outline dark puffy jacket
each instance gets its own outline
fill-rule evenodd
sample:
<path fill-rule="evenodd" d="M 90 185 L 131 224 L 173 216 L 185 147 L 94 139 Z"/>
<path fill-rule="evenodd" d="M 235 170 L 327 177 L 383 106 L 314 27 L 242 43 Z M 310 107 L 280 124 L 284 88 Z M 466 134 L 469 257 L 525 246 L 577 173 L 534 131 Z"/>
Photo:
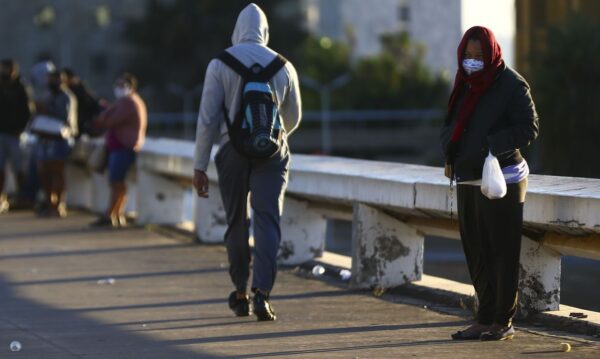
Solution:
<path fill-rule="evenodd" d="M 24 130 L 30 118 L 31 114 L 29 103 L 29 97 L 25 88 L 21 81 L 18 79 L 12 81 L 9 83 L 0 84 L 0 133 L 12 135 L 18 135 Z"/>
<path fill-rule="evenodd" d="M 98 100 L 94 95 L 90 89 L 82 83 L 70 87 L 70 89 L 75 96 L 77 101 L 77 113 L 79 134 L 99 135 L 93 128 L 93 119 L 103 110 Z"/>
<path fill-rule="evenodd" d="M 539 130 L 538 116 L 530 92 L 530 87 L 524 78 L 510 67 L 505 67 L 497 76 L 494 84 L 480 99 L 459 141 L 453 161 L 456 181 L 460 182 L 481 179 L 485 158 L 490 150 L 498 159 L 502 168 L 520 163 L 523 159 L 518 149 L 529 145 L 537 138 Z M 459 97 L 454 108 L 447 117 L 441 130 L 441 143 L 447 157 L 447 163 L 449 154 L 447 150 L 456 122 L 456 108 L 461 104 L 464 97 L 464 92 Z"/>
<path fill-rule="evenodd" d="M 66 86 L 62 86 L 59 91 L 55 92 L 50 91 L 47 97 L 43 100 L 39 109 L 39 113 L 64 121 L 64 124 L 70 128 L 70 133 L 72 136 L 76 136 L 78 132 L 77 115 L 77 102 L 76 98 L 70 90 Z"/>

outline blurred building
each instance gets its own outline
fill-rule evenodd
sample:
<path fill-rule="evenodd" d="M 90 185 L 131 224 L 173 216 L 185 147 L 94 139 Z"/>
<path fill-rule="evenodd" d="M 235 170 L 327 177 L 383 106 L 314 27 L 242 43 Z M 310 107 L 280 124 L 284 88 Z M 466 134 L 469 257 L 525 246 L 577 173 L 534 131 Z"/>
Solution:
<path fill-rule="evenodd" d="M 28 71 L 35 62 L 42 59 L 51 59 L 60 67 L 72 67 L 101 94 L 107 95 L 111 93 L 112 81 L 117 74 L 125 69 L 125 58 L 130 50 L 123 37 L 126 19 L 142 17 L 146 9 L 147 0 L 2 0 L 0 15 L 0 58 L 10 57 L 16 58 L 21 65 L 22 73 L 27 77 Z"/>
<path fill-rule="evenodd" d="M 282 2 L 282 10 L 295 8 L 303 13 L 309 31 L 316 36 L 325 36 L 351 44 L 356 58 L 376 54 L 381 50 L 380 35 L 407 31 L 413 39 L 426 46 L 425 61 L 435 71 L 453 73 L 456 68 L 455 50 L 462 34 L 470 26 L 480 24 L 488 26 L 494 30 L 503 48 L 507 62 L 512 65 L 515 30 L 514 0 L 304 0 Z M 27 74 L 29 68 L 40 59 L 52 59 L 60 67 L 72 67 L 93 87 L 102 95 L 110 95 L 112 80 L 117 74 L 126 69 L 126 60 L 131 50 L 124 37 L 127 19 L 143 17 L 149 0 L 2 0 L 0 15 L 0 58 L 13 57 L 20 62 L 23 74 Z M 536 3 L 529 8 L 540 8 L 546 0 L 530 0 L 521 3 Z M 174 0 L 158 0 L 166 3 Z M 595 0 L 581 2 L 600 2 Z"/>
<path fill-rule="evenodd" d="M 489 27 L 494 31 L 503 49 L 506 62 L 512 65 L 515 42 L 515 15 L 514 0 L 378 0 L 374 1 L 356 0 L 304 0 L 307 27 L 312 34 L 319 36 L 326 36 L 336 40 L 346 42 L 353 48 L 355 56 L 362 57 L 376 54 L 381 50 L 380 39 L 382 34 L 407 31 L 414 40 L 424 45 L 426 49 L 425 61 L 434 71 L 453 73 L 456 69 L 456 48 L 464 32 L 471 26 L 482 25 Z"/>
<path fill-rule="evenodd" d="M 517 14 L 517 66 L 524 74 L 528 74 L 531 69 L 531 62 L 533 58 L 544 51 L 546 47 L 546 40 L 549 28 L 563 24 L 569 16 L 576 13 L 595 21 L 600 21 L 600 0 L 516 0 Z"/>

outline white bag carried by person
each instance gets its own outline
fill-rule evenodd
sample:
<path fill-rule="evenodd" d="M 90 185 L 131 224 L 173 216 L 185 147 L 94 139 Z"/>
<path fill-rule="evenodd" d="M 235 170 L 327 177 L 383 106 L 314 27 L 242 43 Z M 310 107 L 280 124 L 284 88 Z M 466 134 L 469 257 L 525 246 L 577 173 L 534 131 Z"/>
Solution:
<path fill-rule="evenodd" d="M 59 137 L 67 139 L 71 134 L 71 129 L 66 125 L 64 120 L 44 115 L 39 115 L 34 117 L 30 124 L 29 129 L 32 133 Z"/>
<path fill-rule="evenodd" d="M 507 188 L 506 181 L 496 157 L 491 154 L 491 151 L 487 157 L 486 157 L 483 169 L 482 178 L 481 191 L 488 199 L 499 199 L 504 197 L 507 192 Z"/>

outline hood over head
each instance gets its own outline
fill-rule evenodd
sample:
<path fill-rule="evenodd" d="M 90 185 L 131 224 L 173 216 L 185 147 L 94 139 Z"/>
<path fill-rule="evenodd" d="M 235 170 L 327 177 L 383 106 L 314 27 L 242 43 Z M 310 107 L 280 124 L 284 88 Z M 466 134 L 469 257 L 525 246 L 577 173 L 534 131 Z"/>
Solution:
<path fill-rule="evenodd" d="M 255 43 L 266 46 L 269 40 L 269 31 L 268 22 L 265 14 L 260 7 L 253 3 L 251 3 L 242 10 L 239 15 L 237 21 L 232 37 L 233 46 L 242 43 Z"/>
<path fill-rule="evenodd" d="M 454 158 L 456 153 L 458 142 L 480 99 L 494 83 L 498 74 L 506 68 L 505 64 L 502 58 L 502 53 L 501 48 L 491 30 L 485 27 L 479 26 L 475 26 L 466 31 L 458 47 L 457 51 L 458 67 L 453 88 L 448 105 L 448 115 L 450 115 L 454 107 L 458 102 L 458 98 L 463 88 L 467 85 L 469 86 L 464 99 L 457 110 L 457 122 L 452 135 L 449 148 L 445 148 L 446 154 L 449 158 Z M 463 68 L 462 62 L 465 57 L 465 50 L 469 41 L 473 39 L 480 41 L 482 49 L 483 55 L 484 68 L 480 71 L 468 75 Z M 453 164 L 453 159 L 449 161 Z"/>

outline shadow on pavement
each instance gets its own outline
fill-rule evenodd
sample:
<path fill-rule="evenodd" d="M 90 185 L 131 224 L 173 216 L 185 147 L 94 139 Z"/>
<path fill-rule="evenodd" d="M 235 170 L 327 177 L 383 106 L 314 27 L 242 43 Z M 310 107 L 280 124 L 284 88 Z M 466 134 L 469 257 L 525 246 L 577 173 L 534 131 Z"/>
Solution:
<path fill-rule="evenodd" d="M 176 249 L 196 246 L 193 244 L 166 244 L 164 245 L 136 246 L 127 247 L 111 248 L 86 250 L 61 251 L 30 253 L 26 253 L 2 255 L 0 256 L 0 260 L 11 259 L 40 258 L 45 257 L 77 256 L 90 255 L 107 254 L 129 252 L 136 252 L 154 250 Z"/>
<path fill-rule="evenodd" d="M 106 311 L 129 310 L 142 309 L 159 308 L 183 306 L 191 306 L 208 305 L 225 303 L 225 298 L 212 298 L 214 299 L 194 300 L 186 301 L 166 302 L 132 305 L 97 307 L 87 307 L 67 310 L 71 312 L 99 312 Z M 351 295 L 360 295 L 359 293 L 355 293 L 348 291 L 333 290 L 331 291 L 319 291 L 285 295 L 273 296 L 273 301 L 293 300 L 305 298 L 328 297 L 345 297 Z"/>
<path fill-rule="evenodd" d="M 110 274 L 95 276 L 90 276 L 70 278 L 65 278 L 45 280 L 14 282 L 10 283 L 13 286 L 46 285 L 61 284 L 83 282 L 95 282 L 99 280 L 105 279 L 110 277 L 116 280 L 139 279 L 143 278 L 176 276 L 187 275 L 210 274 L 227 271 L 227 268 L 205 268 L 201 269 L 180 271 L 158 272 L 131 274 L 118 275 Z"/>
<path fill-rule="evenodd" d="M 357 346 L 339 347 L 327 348 L 311 349 L 291 351 L 272 352 L 266 353 L 258 353 L 231 357 L 234 358 L 259 358 L 281 356 L 285 357 L 295 355 L 300 355 L 339 352 L 347 351 L 350 352 L 358 350 L 381 349 L 420 346 L 447 345 L 462 344 L 449 339 L 447 340 L 429 340 L 408 342 L 379 344 Z"/>
<path fill-rule="evenodd" d="M 184 345 L 223 342 L 250 340 L 256 340 L 275 339 L 305 336 L 313 336 L 358 333 L 366 333 L 384 331 L 394 331 L 406 329 L 420 329 L 429 328 L 452 327 L 465 324 L 468 322 L 462 321 L 428 323 L 403 324 L 395 325 L 376 325 L 353 327 L 349 327 L 327 328 L 282 332 L 265 333 L 241 335 L 224 336 L 193 339 L 175 340 L 168 342 L 177 345 Z M 412 343 L 414 345 L 432 344 L 432 341 L 426 341 L 424 342 L 416 342 L 395 344 L 398 346 L 405 346 Z M 433 341 L 437 343 L 447 344 L 449 342 L 454 342 L 450 340 Z"/>
<path fill-rule="evenodd" d="M 16 295 L 12 284 L 5 280 L 4 276 L 0 275 L 0 346 L 0 357 L 31 358 L 77 358 L 84 356 L 110 358 L 212 358 L 220 358 L 221 356 L 197 351 L 189 352 L 173 347 L 173 343 L 153 340 L 149 337 L 136 334 L 113 325 L 104 324 L 79 315 L 74 311 L 54 308 Z M 7 344 L 14 340 L 20 341 L 23 347 L 19 353 L 10 353 Z"/>

